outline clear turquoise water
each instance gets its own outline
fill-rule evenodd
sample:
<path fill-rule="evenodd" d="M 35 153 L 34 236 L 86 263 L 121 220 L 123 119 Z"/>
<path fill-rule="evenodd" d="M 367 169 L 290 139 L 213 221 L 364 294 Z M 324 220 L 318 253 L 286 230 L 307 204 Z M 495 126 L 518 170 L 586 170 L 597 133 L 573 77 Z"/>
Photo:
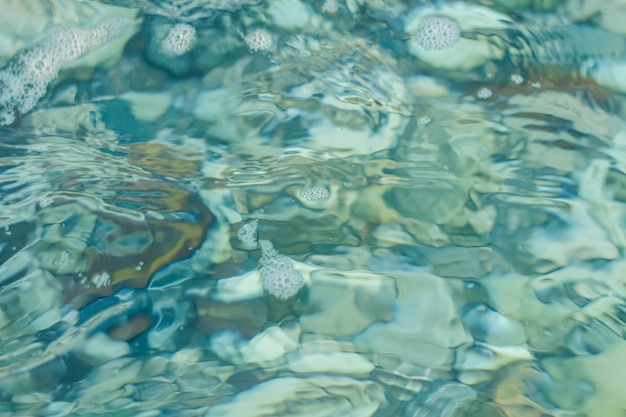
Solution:
<path fill-rule="evenodd" d="M 616 1 L 551 1 L 437 2 L 357 0 L 317 2 L 300 0 L 226 1 L 167 0 L 107 1 L 32 0 L 0 3 L 0 266 L 0 416 L 270 416 L 431 417 L 624 416 L 626 408 L 623 392 L 626 345 L 625 178 L 626 145 L 624 56 L 626 7 Z M 440 26 L 427 33 L 424 24 L 434 17 Z"/>

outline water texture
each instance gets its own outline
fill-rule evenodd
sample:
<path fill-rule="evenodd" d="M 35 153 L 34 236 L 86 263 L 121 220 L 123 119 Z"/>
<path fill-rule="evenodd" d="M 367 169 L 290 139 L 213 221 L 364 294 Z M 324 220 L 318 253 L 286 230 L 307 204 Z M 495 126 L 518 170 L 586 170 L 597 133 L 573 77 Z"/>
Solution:
<path fill-rule="evenodd" d="M 626 5 L 616 0 L 520 0 L 464 1 L 364 0 L 106 0 L 7 0 L 0 3 L 0 416 L 409 417 L 623 417 L 626 413 L 626 257 L 626 28 Z"/>

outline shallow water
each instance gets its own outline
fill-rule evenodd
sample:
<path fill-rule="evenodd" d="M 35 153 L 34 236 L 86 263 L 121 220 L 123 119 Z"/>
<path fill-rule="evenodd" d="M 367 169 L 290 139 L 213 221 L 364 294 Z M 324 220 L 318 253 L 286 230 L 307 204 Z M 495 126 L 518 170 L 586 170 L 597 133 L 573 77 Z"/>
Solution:
<path fill-rule="evenodd" d="M 260 416 L 441 417 L 624 416 L 626 300 L 626 225 L 625 5 L 609 0 L 509 0 L 454 2 L 347 0 L 172 1 L 168 0 L 15 1 L 0 3 L 0 361 L 0 416 Z"/>

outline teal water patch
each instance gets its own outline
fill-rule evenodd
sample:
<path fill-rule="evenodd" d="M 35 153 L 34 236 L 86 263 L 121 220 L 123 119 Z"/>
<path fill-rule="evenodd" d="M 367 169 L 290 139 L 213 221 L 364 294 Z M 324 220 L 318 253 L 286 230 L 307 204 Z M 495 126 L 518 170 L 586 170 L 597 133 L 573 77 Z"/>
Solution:
<path fill-rule="evenodd" d="M 323 416 L 395 417 L 622 416 L 626 410 L 621 388 L 626 304 L 624 285 L 626 134 L 623 110 L 626 7 L 612 1 L 552 1 L 438 2 L 354 0 L 210 0 L 130 0 L 102 2 L 58 0 L 0 4 L 0 416 L 158 415 L 189 416 Z"/>

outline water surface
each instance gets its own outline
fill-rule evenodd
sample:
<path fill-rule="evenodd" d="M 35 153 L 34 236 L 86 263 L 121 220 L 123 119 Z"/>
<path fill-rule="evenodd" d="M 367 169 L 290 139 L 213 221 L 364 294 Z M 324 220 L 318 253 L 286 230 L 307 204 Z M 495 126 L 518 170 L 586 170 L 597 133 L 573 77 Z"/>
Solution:
<path fill-rule="evenodd" d="M 0 361 L 0 416 L 261 416 L 440 417 L 624 416 L 622 364 L 626 353 L 625 258 L 626 126 L 624 122 L 625 6 L 615 1 L 546 0 L 441 2 L 354 0 L 175 1 L 171 0 L 35 1 L 0 4 Z"/>

